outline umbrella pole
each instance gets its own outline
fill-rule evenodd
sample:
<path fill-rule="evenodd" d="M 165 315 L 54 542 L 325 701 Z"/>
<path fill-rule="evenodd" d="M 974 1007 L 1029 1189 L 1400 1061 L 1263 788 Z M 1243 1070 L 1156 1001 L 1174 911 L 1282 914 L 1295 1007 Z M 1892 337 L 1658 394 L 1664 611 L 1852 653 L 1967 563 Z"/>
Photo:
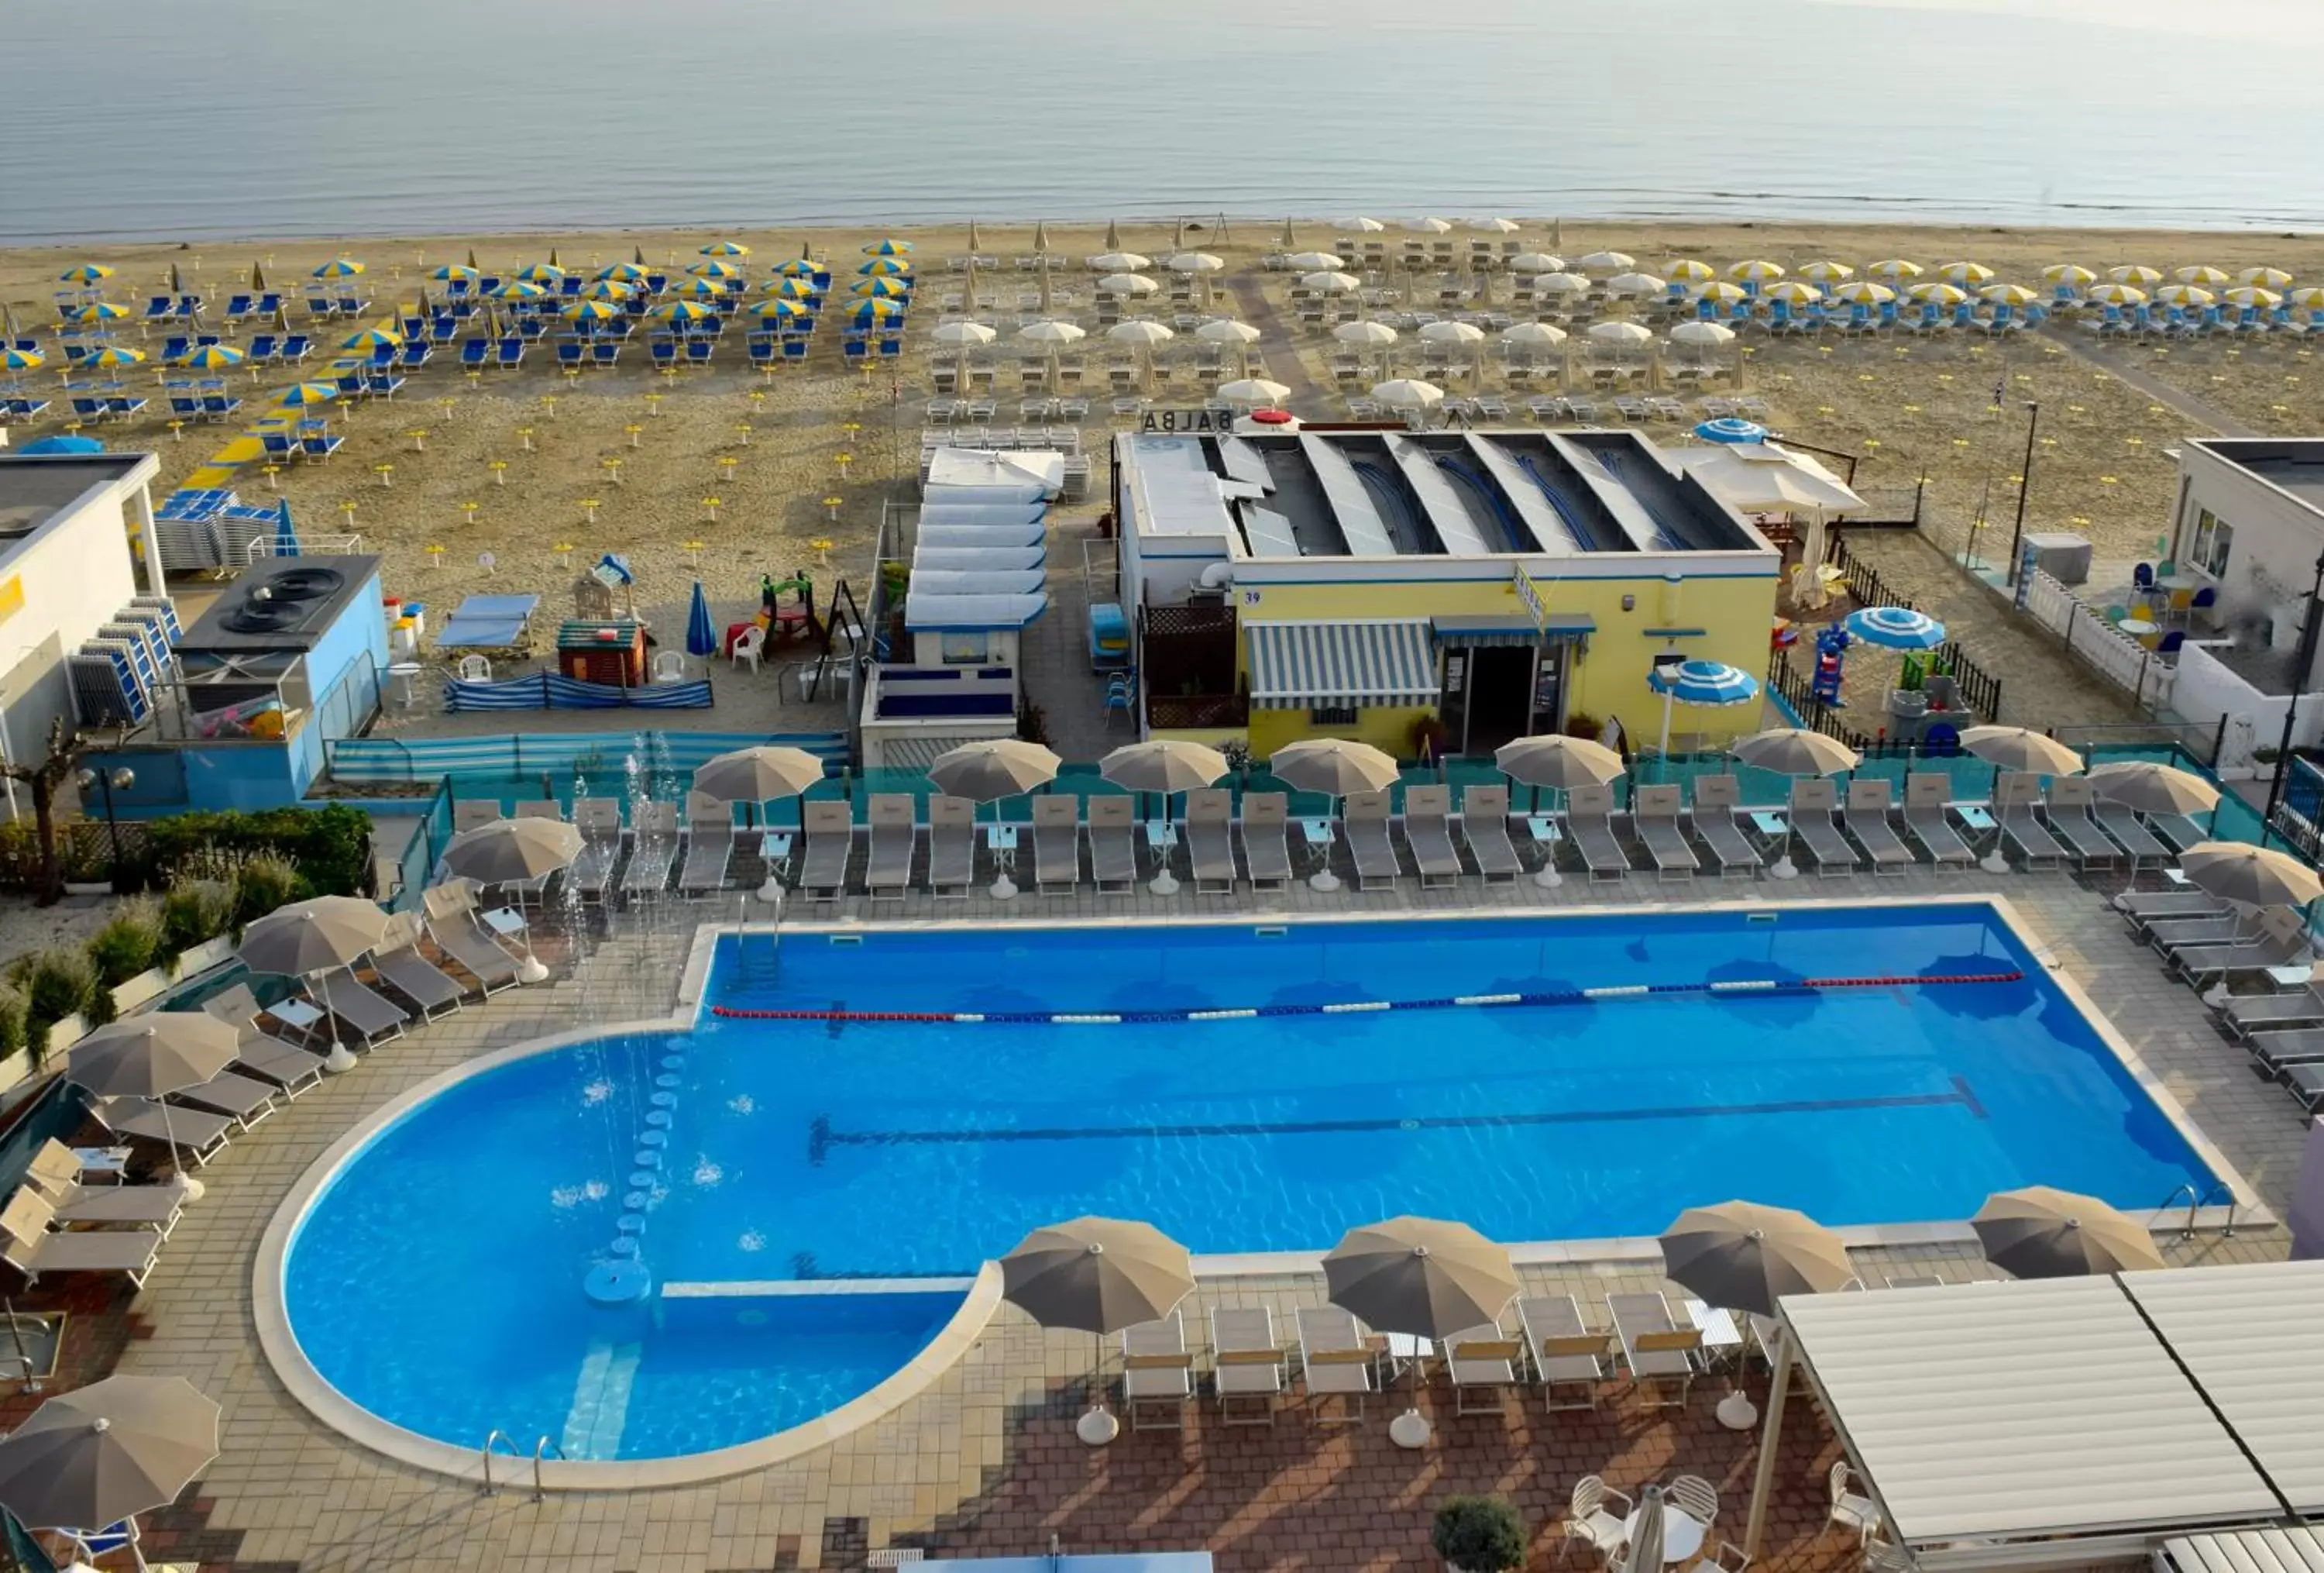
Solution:
<path fill-rule="evenodd" d="M 323 1013 L 322 1025 L 330 1045 L 325 1059 L 325 1069 L 335 1075 L 353 1069 L 356 1062 L 355 1058 L 341 1041 L 336 1026 L 336 1018 L 330 1011 L 327 991 L 327 972 L 315 974 L 322 997 Z"/>
<path fill-rule="evenodd" d="M 198 1199 L 206 1193 L 206 1186 L 187 1170 L 174 1135 L 174 1126 L 170 1106 L 164 1097 L 155 1099 L 161 1108 L 167 1141 L 171 1152 L 173 1170 L 182 1184 L 188 1199 Z"/>
<path fill-rule="evenodd" d="M 1328 837 L 1324 846 L 1323 865 L 1308 882 L 1311 889 L 1320 892 L 1338 891 L 1342 883 L 1331 867 L 1333 845 L 1336 837 L 1335 834 Z M 1330 800 L 1332 803 L 1331 820 L 1337 821 L 1340 799 L 1334 797 Z"/>
<path fill-rule="evenodd" d="M 1120 1422 L 1105 1405 L 1102 1380 L 1103 1334 L 1093 1330 L 1093 1364 L 1091 1380 L 1091 1404 L 1075 1423 L 1075 1432 L 1080 1440 L 1091 1448 L 1103 1447 L 1112 1441 L 1119 1435 Z"/>
<path fill-rule="evenodd" d="M 995 861 L 998 867 L 997 877 L 990 891 L 994 900 L 1004 901 L 1013 900 L 1019 893 L 1019 888 L 1012 879 L 1014 852 L 1010 852 L 1004 856 L 997 852 Z M 995 828 L 1003 823 L 998 800 L 993 800 Z"/>

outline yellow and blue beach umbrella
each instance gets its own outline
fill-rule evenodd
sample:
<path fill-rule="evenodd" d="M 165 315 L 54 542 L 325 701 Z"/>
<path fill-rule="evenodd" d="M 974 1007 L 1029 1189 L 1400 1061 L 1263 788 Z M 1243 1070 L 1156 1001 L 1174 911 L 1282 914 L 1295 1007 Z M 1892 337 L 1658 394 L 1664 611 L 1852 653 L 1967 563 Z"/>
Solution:
<path fill-rule="evenodd" d="M 78 322 L 119 320 L 131 315 L 128 308 L 113 302 L 98 301 L 67 305 L 62 310 L 62 315 L 68 320 Z"/>
<path fill-rule="evenodd" d="M 585 299 L 595 301 L 625 301 L 633 296 L 635 290 L 632 284 L 614 279 L 599 278 L 582 291 Z"/>
<path fill-rule="evenodd" d="M 0 366 L 11 372 L 39 370 L 45 363 L 45 357 L 37 352 L 13 347 L 0 353 Z"/>
<path fill-rule="evenodd" d="M 1871 276 L 1895 284 L 1921 276 L 1924 270 L 1916 263 L 1903 258 L 1892 258 L 1872 264 L 1866 271 Z"/>
<path fill-rule="evenodd" d="M 327 403 L 337 397 L 338 389 L 336 384 L 310 382 L 298 384 L 278 392 L 273 397 L 276 403 L 287 407 L 305 407 Z"/>
<path fill-rule="evenodd" d="M 761 287 L 761 292 L 768 297 L 794 301 L 812 301 L 817 298 L 817 292 L 807 280 L 793 277 L 784 277 L 767 280 Z"/>
<path fill-rule="evenodd" d="M 673 322 L 686 322 L 707 319 L 715 314 L 706 307 L 690 301 L 678 300 L 668 302 L 657 308 L 653 314 L 656 318 Z"/>
<path fill-rule="evenodd" d="M 852 287 L 851 292 L 857 297 L 878 300 L 896 300 L 908 297 L 910 291 L 908 283 L 884 277 L 862 279 Z"/>
<path fill-rule="evenodd" d="M 2153 293 L 2153 300 L 2163 304 L 2185 308 L 2207 307 L 2214 303 L 2215 298 L 2211 291 L 2191 284 L 2174 283 L 2158 288 Z"/>
<path fill-rule="evenodd" d="M 1693 259 L 1683 259 L 1672 264 L 1666 271 L 1666 276 L 1673 281 L 1689 284 L 1702 283 L 1715 278 L 1715 272 L 1708 263 Z"/>
<path fill-rule="evenodd" d="M 120 367 L 140 364 L 146 358 L 143 351 L 125 347 L 109 345 L 88 356 L 82 364 L 87 366 L 105 368 Z"/>
<path fill-rule="evenodd" d="M 580 300 L 568 304 L 562 314 L 567 319 L 576 320 L 604 321 L 616 319 L 624 314 L 620 307 L 601 300 Z"/>
<path fill-rule="evenodd" d="M 1870 306 L 1885 304 L 1895 299 L 1895 291 L 1888 286 L 1868 280 L 1855 280 L 1840 283 L 1832 291 L 1834 298 L 1848 304 Z"/>
<path fill-rule="evenodd" d="M 1855 270 L 1851 265 L 1834 260 L 1820 260 L 1804 264 L 1798 270 L 1800 277 L 1822 285 L 1834 284 L 1853 277 Z"/>
<path fill-rule="evenodd" d="M 2024 307 L 2034 303 L 2041 298 L 2038 292 L 2024 286 L 2013 283 L 1998 283 L 1987 286 L 1978 291 L 1980 298 L 1992 304 L 2014 307 Z"/>
<path fill-rule="evenodd" d="M 714 242 L 700 248 L 699 254 L 707 257 L 744 257 L 751 254 L 751 248 L 743 245 L 723 240 Z"/>
<path fill-rule="evenodd" d="M 383 347 L 395 347 L 403 342 L 402 334 L 392 329 L 374 328 L 363 330 L 343 340 L 340 346 L 343 350 L 356 351 L 370 351 Z"/>
<path fill-rule="evenodd" d="M 2255 286 L 2240 286 L 2225 291 L 2225 299 L 2240 308 L 2273 310 L 2282 303 L 2282 297 L 2275 291 Z"/>
<path fill-rule="evenodd" d="M 241 364 L 245 357 L 244 352 L 223 345 L 207 345 L 197 347 L 177 357 L 172 364 L 184 368 L 203 371 L 221 371 Z"/>
<path fill-rule="evenodd" d="M 2228 283 L 2231 278 L 2223 270 L 2206 264 L 2196 264 L 2175 269 L 2173 275 L 2176 281 L 2182 283 L 2215 288 Z"/>
<path fill-rule="evenodd" d="M 437 280 L 446 282 L 474 281 L 482 276 L 479 269 L 463 264 L 455 264 L 442 266 L 434 271 L 430 276 Z"/>
<path fill-rule="evenodd" d="M 1764 292 L 1768 299 L 1800 305 L 1813 303 L 1822 298 L 1822 291 L 1813 284 L 1799 281 L 1784 281 L 1772 285 Z"/>
<path fill-rule="evenodd" d="M 815 263 L 804 257 L 788 259 L 776 265 L 773 271 L 779 275 L 790 277 L 811 277 L 819 271 Z"/>
<path fill-rule="evenodd" d="M 912 271 L 911 264 L 907 260 L 887 257 L 875 257 L 859 265 L 855 271 L 861 275 L 895 277 L 908 276 Z"/>
<path fill-rule="evenodd" d="M 912 242 L 890 238 L 882 238 L 868 244 L 862 248 L 863 254 L 870 256 L 903 256 L 910 254 L 915 248 Z"/>
<path fill-rule="evenodd" d="M 2139 264 L 2121 264 L 2107 270 L 2107 278 L 2111 282 L 2142 288 L 2149 288 L 2163 282 L 2163 275 L 2157 269 Z"/>
<path fill-rule="evenodd" d="M 2046 283 L 2077 288 L 2095 282 L 2098 276 L 2092 270 L 2076 264 L 2064 263 L 2052 264 L 2044 268 L 2042 277 Z"/>
<path fill-rule="evenodd" d="M 687 271 L 697 277 L 711 280 L 724 280 L 742 277 L 743 270 L 732 263 L 714 259 L 690 265 Z"/>
<path fill-rule="evenodd" d="M 645 268 L 634 263 L 618 262 L 600 270 L 595 276 L 599 280 L 635 284 L 643 281 L 650 275 Z"/>
<path fill-rule="evenodd" d="M 850 314 L 853 321 L 859 325 L 868 325 L 887 321 L 901 319 L 905 314 L 905 308 L 893 301 L 882 299 L 867 299 L 855 305 Z"/>
<path fill-rule="evenodd" d="M 1786 270 L 1781 264 L 1764 259 L 1750 259 L 1735 263 L 1728 270 L 1728 277 L 1747 283 L 1765 283 L 1784 278 Z"/>
<path fill-rule="evenodd" d="M 358 261 L 342 256 L 319 265 L 312 271 L 311 276 L 319 279 L 343 279 L 354 277 L 364 272 L 364 264 Z"/>
<path fill-rule="evenodd" d="M 677 293 L 686 299 L 697 301 L 715 302 L 725 300 L 728 292 L 716 282 L 705 278 L 690 279 Z"/>
<path fill-rule="evenodd" d="M 2293 275 L 2279 268 L 2264 265 L 2242 269 L 2236 275 L 2237 284 L 2281 290 L 2292 283 Z"/>
<path fill-rule="evenodd" d="M 807 314 L 803 307 L 792 300 L 777 298 L 761 301 L 752 310 L 754 314 L 763 319 L 778 320 L 788 320 L 805 318 Z"/>
<path fill-rule="evenodd" d="M 1747 298 L 1748 292 L 1738 284 L 1720 281 L 1704 283 L 1695 295 L 1696 299 L 1721 306 L 1731 305 Z"/>
<path fill-rule="evenodd" d="M 1913 286 L 1909 291 L 1911 298 L 1917 301 L 1948 307 L 1960 304 L 1969 298 L 1965 290 L 1950 282 L 1940 281 L 1932 281 Z"/>
<path fill-rule="evenodd" d="M 2092 286 L 2087 292 L 2088 299 L 2099 304 L 2119 306 L 2132 306 L 2144 303 L 2147 298 L 2143 290 L 2130 283 L 2120 282 L 2110 282 Z"/>
<path fill-rule="evenodd" d="M 1960 261 L 1943 265 L 1939 271 L 1939 277 L 1948 283 L 1965 289 L 1981 285 L 1992 280 L 1995 271 L 1984 264 L 1970 261 Z"/>
<path fill-rule="evenodd" d="M 92 263 L 85 263 L 68 269 L 59 275 L 60 282 L 83 285 L 92 285 L 115 275 L 115 270 L 111 266 Z"/>
<path fill-rule="evenodd" d="M 538 284 L 550 284 L 559 282 L 565 277 L 566 270 L 552 262 L 537 262 L 526 265 L 515 274 L 517 280 Z"/>
<path fill-rule="evenodd" d="M 521 301 L 540 299 L 549 292 L 540 284 L 521 278 L 503 282 L 487 292 L 494 299 Z"/>

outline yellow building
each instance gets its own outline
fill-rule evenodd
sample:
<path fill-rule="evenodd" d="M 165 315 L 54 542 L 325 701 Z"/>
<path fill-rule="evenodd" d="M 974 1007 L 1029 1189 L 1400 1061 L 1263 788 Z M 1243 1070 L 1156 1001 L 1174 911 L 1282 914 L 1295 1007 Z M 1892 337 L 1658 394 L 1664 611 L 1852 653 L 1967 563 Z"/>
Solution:
<path fill-rule="evenodd" d="M 1247 741 L 1259 759 L 1303 736 L 1349 736 L 1411 759 L 1431 734 L 1444 754 L 1482 756 L 1515 737 L 1618 718 L 1631 740 L 1655 736 L 1662 712 L 1646 682 L 1657 654 L 1726 662 L 1757 676 L 1766 664 L 1782 554 L 1665 451 L 1631 431 L 1264 430 L 1247 425 L 1235 435 L 1127 435 L 1116 439 L 1114 481 L 1125 607 L 1135 621 L 1143 735 Z M 1672 746 L 1714 745 L 1760 725 L 1758 706 L 1677 711 Z"/>

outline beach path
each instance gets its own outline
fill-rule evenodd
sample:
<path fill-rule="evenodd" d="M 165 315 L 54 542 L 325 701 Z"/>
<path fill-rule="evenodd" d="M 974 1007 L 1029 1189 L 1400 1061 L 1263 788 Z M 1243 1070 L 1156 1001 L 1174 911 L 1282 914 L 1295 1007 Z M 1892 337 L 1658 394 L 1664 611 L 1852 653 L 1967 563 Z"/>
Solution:
<path fill-rule="evenodd" d="M 1286 407 L 1303 419 L 1323 419 L 1337 413 L 1332 407 L 1331 395 L 1314 381 L 1294 347 L 1300 342 L 1254 279 L 1245 279 L 1214 291 L 1217 295 L 1231 299 L 1237 317 L 1261 330 L 1264 343 L 1277 349 L 1268 357 L 1266 376 L 1286 386 Z"/>
<path fill-rule="evenodd" d="M 2089 342 L 2087 336 L 2079 332 L 2045 330 L 2045 337 L 2063 347 L 2072 355 L 2115 375 L 2124 383 L 2194 422 L 2210 428 L 2219 435 L 2234 438 L 2254 438 L 2262 434 L 2199 398 L 2153 376 L 2111 349 Z"/>

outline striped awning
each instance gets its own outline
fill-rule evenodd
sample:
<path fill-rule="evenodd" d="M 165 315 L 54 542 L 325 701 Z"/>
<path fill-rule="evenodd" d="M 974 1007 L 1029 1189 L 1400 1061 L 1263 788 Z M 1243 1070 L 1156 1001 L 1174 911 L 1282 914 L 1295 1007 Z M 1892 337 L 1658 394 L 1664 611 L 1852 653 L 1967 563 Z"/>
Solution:
<path fill-rule="evenodd" d="M 1244 622 L 1250 652 L 1250 703 L 1261 708 L 1412 707 L 1434 705 L 1439 697 L 1435 658 L 1425 618 L 1321 621 Z"/>

